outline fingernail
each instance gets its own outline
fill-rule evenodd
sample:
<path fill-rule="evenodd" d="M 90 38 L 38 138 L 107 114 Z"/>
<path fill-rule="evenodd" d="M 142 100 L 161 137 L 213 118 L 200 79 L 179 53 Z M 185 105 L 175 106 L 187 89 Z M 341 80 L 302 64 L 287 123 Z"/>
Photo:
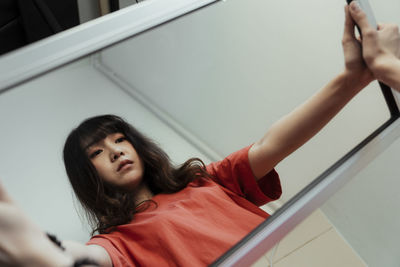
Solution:
<path fill-rule="evenodd" d="M 352 1 L 351 5 L 351 9 L 355 12 L 357 12 L 361 10 L 360 6 L 358 2 L 359 1 Z"/>

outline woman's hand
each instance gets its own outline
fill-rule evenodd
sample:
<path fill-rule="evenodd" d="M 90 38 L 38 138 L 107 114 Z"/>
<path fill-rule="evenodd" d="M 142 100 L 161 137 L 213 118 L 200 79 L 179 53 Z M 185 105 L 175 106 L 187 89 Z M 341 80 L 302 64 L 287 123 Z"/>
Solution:
<path fill-rule="evenodd" d="M 73 260 L 67 256 L 49 240 L 45 234 L 41 231 L 37 225 L 32 222 L 12 200 L 0 182 L 0 265 L 3 266 L 62 266 L 72 266 Z"/>
<path fill-rule="evenodd" d="M 362 40 L 359 41 L 362 45 L 362 51 L 364 59 L 366 63 L 377 79 L 399 90 L 400 80 L 399 76 L 400 72 L 400 35 L 398 26 L 394 24 L 380 24 L 376 30 L 371 24 L 370 26 L 366 15 L 354 0 L 350 5 L 349 12 L 351 19 L 355 21 L 362 31 Z"/>
<path fill-rule="evenodd" d="M 375 79 L 373 74 L 367 65 L 363 58 L 363 56 L 360 41 L 356 38 L 354 30 L 355 28 L 355 24 L 350 14 L 349 6 L 345 5 L 345 24 L 343 36 L 342 41 L 342 45 L 344 54 L 345 62 L 345 72 L 348 78 L 350 84 L 355 84 L 359 89 L 363 88 Z"/>

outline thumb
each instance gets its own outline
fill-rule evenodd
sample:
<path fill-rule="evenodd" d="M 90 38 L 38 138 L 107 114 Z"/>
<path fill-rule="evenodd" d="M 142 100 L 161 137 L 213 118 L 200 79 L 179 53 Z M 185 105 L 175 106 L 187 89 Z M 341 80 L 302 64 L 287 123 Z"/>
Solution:
<path fill-rule="evenodd" d="M 352 1 L 350 4 L 350 14 L 353 19 L 357 25 L 358 25 L 361 30 L 361 32 L 363 32 L 368 29 L 373 29 L 373 27 L 369 22 L 366 14 L 361 8 L 358 2 L 356 1 Z"/>
<path fill-rule="evenodd" d="M 12 203 L 12 200 L 10 196 L 9 196 L 1 182 L 0 183 L 0 203 L 3 202 Z"/>

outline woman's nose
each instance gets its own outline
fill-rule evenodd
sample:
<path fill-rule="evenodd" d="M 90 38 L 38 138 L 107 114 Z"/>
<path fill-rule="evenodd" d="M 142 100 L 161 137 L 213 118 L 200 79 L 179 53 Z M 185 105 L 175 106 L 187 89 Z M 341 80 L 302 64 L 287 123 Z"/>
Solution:
<path fill-rule="evenodd" d="M 114 150 L 111 154 L 111 161 L 113 162 L 117 160 L 120 156 L 124 155 L 123 151 L 117 150 L 115 152 Z"/>

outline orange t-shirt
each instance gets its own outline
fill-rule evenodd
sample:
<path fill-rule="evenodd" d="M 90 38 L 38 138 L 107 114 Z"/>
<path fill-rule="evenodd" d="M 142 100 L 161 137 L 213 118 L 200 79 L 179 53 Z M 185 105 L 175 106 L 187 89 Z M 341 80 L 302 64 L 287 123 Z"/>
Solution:
<path fill-rule="evenodd" d="M 181 191 L 171 194 L 158 194 L 152 198 L 156 203 L 145 210 L 134 215 L 134 219 L 128 224 L 118 226 L 113 233 L 93 236 L 87 244 L 95 244 L 104 247 L 110 255 L 114 267 L 130 266 L 207 266 L 215 260 L 262 222 L 270 215 L 257 207 L 280 197 L 281 193 L 281 188 L 278 174 L 273 170 L 260 180 L 256 182 L 251 170 L 248 159 L 249 146 L 230 155 L 222 161 L 212 163 L 207 166 L 207 170 L 215 179 L 211 180 L 203 179 L 201 183 L 194 181 Z"/>

